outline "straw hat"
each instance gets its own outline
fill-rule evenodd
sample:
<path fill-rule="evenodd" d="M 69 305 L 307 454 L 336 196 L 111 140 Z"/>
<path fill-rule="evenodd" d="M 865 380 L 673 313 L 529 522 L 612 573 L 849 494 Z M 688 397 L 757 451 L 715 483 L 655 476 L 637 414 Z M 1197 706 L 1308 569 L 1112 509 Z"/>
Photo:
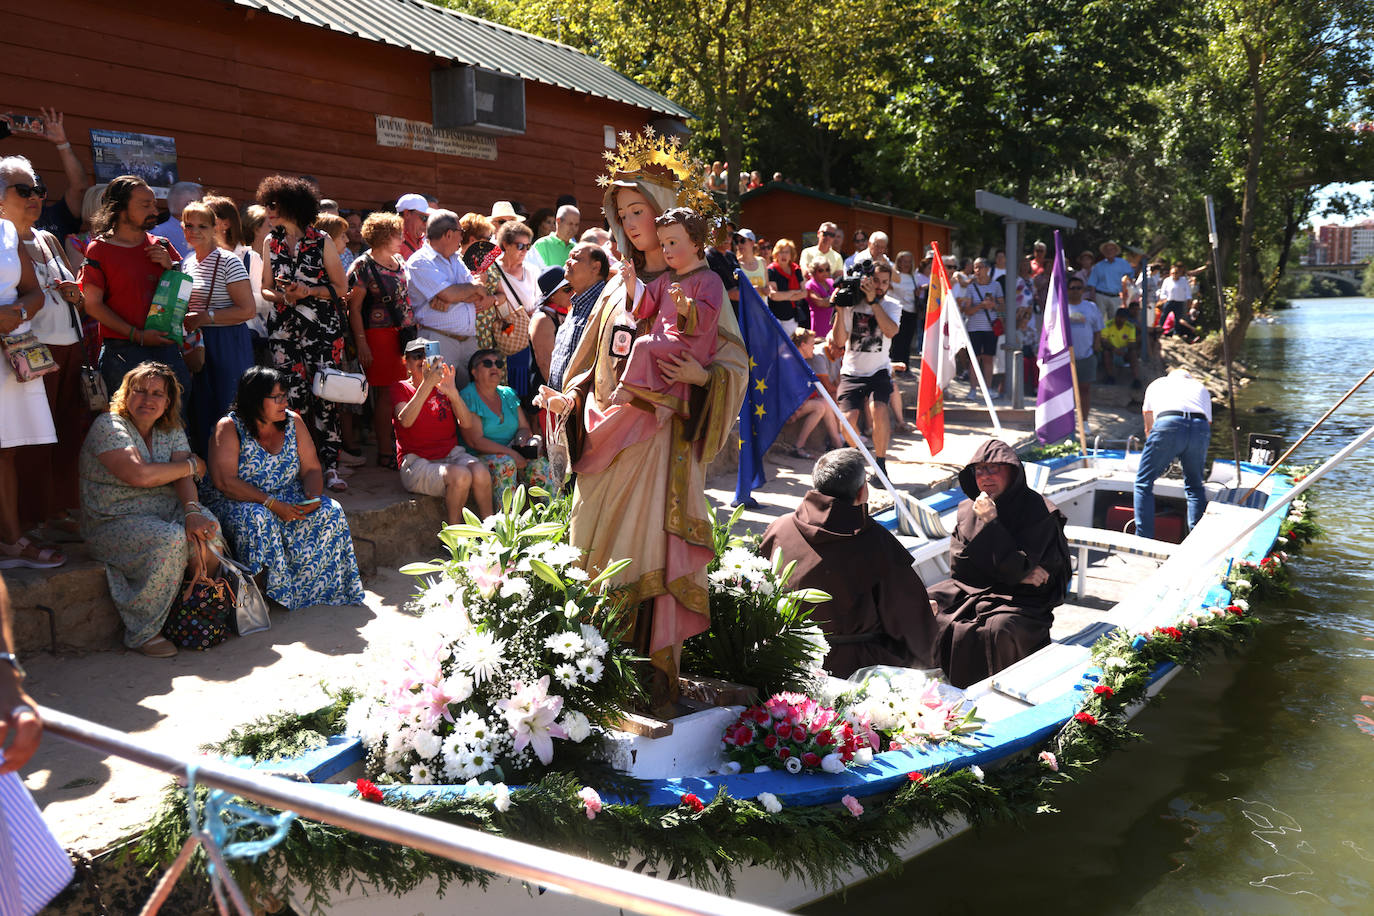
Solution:
<path fill-rule="evenodd" d="M 504 200 L 494 202 L 489 218 L 493 223 L 498 225 L 505 221 L 519 218 L 511 202 Z"/>

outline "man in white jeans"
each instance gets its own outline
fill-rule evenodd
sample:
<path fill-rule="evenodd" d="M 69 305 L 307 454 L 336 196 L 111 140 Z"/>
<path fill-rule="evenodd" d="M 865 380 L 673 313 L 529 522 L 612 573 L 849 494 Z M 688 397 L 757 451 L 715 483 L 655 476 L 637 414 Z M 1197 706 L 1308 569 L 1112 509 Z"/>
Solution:
<path fill-rule="evenodd" d="M 430 244 L 417 250 L 408 260 L 410 301 L 419 327 L 439 343 L 443 361 L 456 368 L 458 389 L 464 387 L 469 380 L 466 368 L 469 358 L 477 350 L 476 312 L 492 307 L 496 301 L 483 285 L 476 282 L 460 257 L 461 235 L 457 214 L 448 210 L 433 210 L 429 216 L 425 233 Z"/>

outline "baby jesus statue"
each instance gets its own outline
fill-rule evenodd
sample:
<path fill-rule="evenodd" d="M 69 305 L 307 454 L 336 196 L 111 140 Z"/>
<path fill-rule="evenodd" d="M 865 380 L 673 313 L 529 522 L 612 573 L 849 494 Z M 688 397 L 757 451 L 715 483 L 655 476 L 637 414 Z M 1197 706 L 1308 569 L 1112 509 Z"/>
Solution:
<path fill-rule="evenodd" d="M 668 383 L 659 369 L 659 361 L 689 353 L 702 366 L 710 365 L 715 356 L 720 312 L 727 296 L 721 279 L 706 265 L 707 221 L 692 209 L 679 207 L 668 210 L 655 219 L 656 232 L 669 270 L 651 282 L 633 313 L 641 329 L 648 321 L 648 328 L 634 339 L 618 388 L 616 400 L 640 400 L 651 405 L 660 425 L 674 413 L 686 419 L 690 414 L 689 401 L 692 386 L 684 382 Z"/>

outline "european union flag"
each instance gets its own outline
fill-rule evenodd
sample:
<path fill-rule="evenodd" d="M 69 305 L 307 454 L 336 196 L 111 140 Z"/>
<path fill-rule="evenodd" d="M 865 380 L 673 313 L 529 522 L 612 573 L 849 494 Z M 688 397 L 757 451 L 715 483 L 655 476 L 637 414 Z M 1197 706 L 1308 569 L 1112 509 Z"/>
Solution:
<path fill-rule="evenodd" d="M 749 358 L 749 384 L 740 413 L 740 455 L 735 504 L 750 503 L 752 489 L 766 483 L 763 457 L 788 419 L 813 392 L 817 377 L 746 276 L 737 272 L 739 282 L 740 324 L 743 339 Z"/>

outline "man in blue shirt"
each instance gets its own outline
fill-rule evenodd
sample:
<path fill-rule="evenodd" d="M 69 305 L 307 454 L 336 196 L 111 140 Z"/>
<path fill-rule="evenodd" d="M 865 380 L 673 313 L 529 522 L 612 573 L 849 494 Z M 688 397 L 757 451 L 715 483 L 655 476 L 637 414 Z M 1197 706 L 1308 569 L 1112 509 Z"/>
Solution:
<path fill-rule="evenodd" d="M 1123 300 L 1124 280 L 1134 275 L 1134 269 L 1131 264 L 1119 257 L 1121 249 L 1113 241 L 1106 241 L 1098 248 L 1104 259 L 1094 265 L 1088 277 L 1086 294 L 1089 299 L 1095 301 L 1101 311 L 1101 316 L 1103 325 L 1115 315 L 1117 309 L 1126 304 Z"/>
<path fill-rule="evenodd" d="M 167 238 L 178 252 L 188 253 L 191 249 L 187 244 L 181 224 L 182 211 L 187 204 L 202 199 L 203 187 L 197 183 L 189 181 L 178 181 L 169 188 L 167 199 L 169 214 L 168 219 L 154 227 L 151 234 Z"/>

